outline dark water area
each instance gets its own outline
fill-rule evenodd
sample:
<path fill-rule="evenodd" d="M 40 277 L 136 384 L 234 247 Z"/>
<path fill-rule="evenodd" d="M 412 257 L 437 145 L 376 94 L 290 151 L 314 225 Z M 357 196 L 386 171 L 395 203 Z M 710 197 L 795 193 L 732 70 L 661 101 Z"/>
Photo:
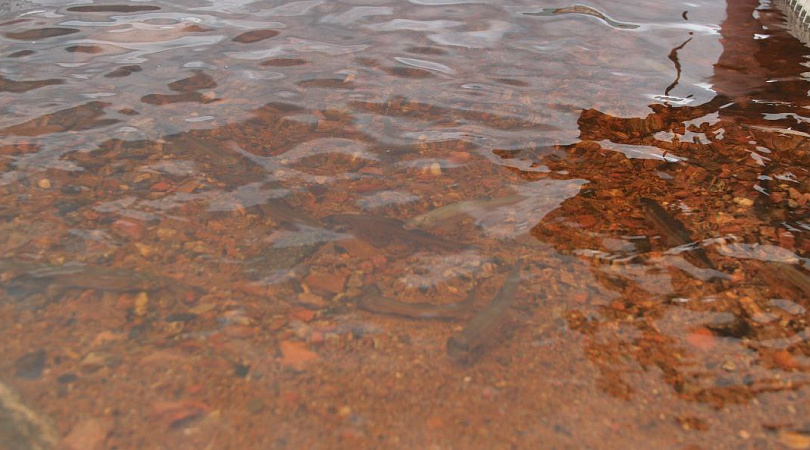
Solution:
<path fill-rule="evenodd" d="M 786 30 L 786 18 L 768 1 L 538 3 L 523 1 L 428 0 L 304 1 L 247 0 L 111 1 L 17 0 L 0 7 L 0 448 L 128 449 L 403 448 L 810 448 L 810 177 L 809 49 Z"/>

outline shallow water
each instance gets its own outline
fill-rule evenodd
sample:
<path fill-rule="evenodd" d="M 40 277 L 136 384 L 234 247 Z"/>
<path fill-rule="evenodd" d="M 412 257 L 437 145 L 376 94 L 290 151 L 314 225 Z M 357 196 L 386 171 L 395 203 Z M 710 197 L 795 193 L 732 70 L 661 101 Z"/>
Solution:
<path fill-rule="evenodd" d="M 752 2 L 591 2 L 584 6 L 557 2 L 430 0 L 356 2 L 203 0 L 72 3 L 60 0 L 13 1 L 0 8 L 0 346 L 0 440 L 73 448 L 640 448 L 810 448 L 810 332 L 808 328 L 810 209 L 807 50 L 784 29 L 785 19 L 771 4 Z"/>

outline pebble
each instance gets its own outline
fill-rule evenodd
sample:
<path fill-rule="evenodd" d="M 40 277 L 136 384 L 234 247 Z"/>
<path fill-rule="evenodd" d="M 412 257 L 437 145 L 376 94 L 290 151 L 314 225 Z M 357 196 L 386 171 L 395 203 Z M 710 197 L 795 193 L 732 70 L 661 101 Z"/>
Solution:
<path fill-rule="evenodd" d="M 287 318 L 283 316 L 273 316 L 268 322 L 265 327 L 268 331 L 277 331 L 286 326 L 287 322 Z"/>
<path fill-rule="evenodd" d="M 164 192 L 168 191 L 171 187 L 172 186 L 168 183 L 164 181 L 161 181 L 156 183 L 150 187 L 150 191 L 155 192 Z"/>
<path fill-rule="evenodd" d="M 316 317 L 316 312 L 308 309 L 302 308 L 296 308 L 291 314 L 292 317 L 301 321 L 306 322 L 310 322 Z"/>
<path fill-rule="evenodd" d="M 148 296 L 146 292 L 141 292 L 135 297 L 134 304 L 134 311 L 137 316 L 142 317 L 146 315 L 148 311 L 148 306 L 149 300 Z"/>
<path fill-rule="evenodd" d="M 341 273 L 324 273 L 312 272 L 305 278 L 305 282 L 309 287 L 313 291 L 325 292 L 333 294 L 343 291 L 345 287 L 347 279 L 347 274 Z"/>
<path fill-rule="evenodd" d="M 111 226 L 112 231 L 118 236 L 125 237 L 135 240 L 141 240 L 145 234 L 145 226 L 142 222 L 128 219 L 118 219 Z"/>
<path fill-rule="evenodd" d="M 104 444 L 106 439 L 113 427 L 113 423 L 108 419 L 91 418 L 80 422 L 73 427 L 70 432 L 62 441 L 60 448 L 72 450 L 95 450 L 104 448 Z"/>
<path fill-rule="evenodd" d="M 779 442 L 786 447 L 791 449 L 798 450 L 810 449 L 810 435 L 788 430 L 780 430 L 778 437 Z"/>
<path fill-rule="evenodd" d="M 135 246 L 139 253 L 144 257 L 149 257 L 152 253 L 153 255 L 154 251 L 153 247 L 140 243 L 135 243 Z"/>
<path fill-rule="evenodd" d="M 38 186 L 43 189 L 50 189 L 52 186 L 50 179 L 45 178 L 38 180 Z"/>
<path fill-rule="evenodd" d="M 256 327 L 244 325 L 232 325 L 227 327 L 226 327 L 224 332 L 226 336 L 237 339 L 245 339 L 250 338 L 256 335 L 258 331 Z"/>
<path fill-rule="evenodd" d="M 753 205 L 754 201 L 748 198 L 744 197 L 736 197 L 732 200 L 739 205 L 745 207 L 749 207 Z"/>
<path fill-rule="evenodd" d="M 707 351 L 714 347 L 715 341 L 713 334 L 709 329 L 702 327 L 696 330 L 687 336 L 686 341 L 694 347 L 701 350 Z"/>
<path fill-rule="evenodd" d="M 281 362 L 282 366 L 290 367 L 298 371 L 303 371 L 311 364 L 315 362 L 319 357 L 317 354 L 307 349 L 305 344 L 300 342 L 285 341 L 280 344 L 280 348 L 283 356 Z"/>
<path fill-rule="evenodd" d="M 188 421 L 203 416 L 211 410 L 207 405 L 199 401 L 187 400 L 181 400 L 177 401 L 164 401 L 153 403 L 153 409 L 155 418 L 163 422 L 169 427 L 177 427 Z"/>
<path fill-rule="evenodd" d="M 16 377 L 26 379 L 38 379 L 42 376 L 46 363 L 46 353 L 42 348 L 22 356 L 15 361 L 15 373 Z"/>
<path fill-rule="evenodd" d="M 776 350 L 772 355 L 773 362 L 780 368 L 784 370 L 794 370 L 800 367 L 798 363 L 790 352 L 786 350 Z"/>
<path fill-rule="evenodd" d="M 87 373 L 94 372 L 106 366 L 108 367 L 117 365 L 121 362 L 118 358 L 106 353 L 100 352 L 90 352 L 84 357 L 80 363 L 80 368 Z"/>
<path fill-rule="evenodd" d="M 246 406 L 247 411 L 252 414 L 256 414 L 260 413 L 264 410 L 265 406 L 264 402 L 260 398 L 254 397 L 247 401 Z"/>

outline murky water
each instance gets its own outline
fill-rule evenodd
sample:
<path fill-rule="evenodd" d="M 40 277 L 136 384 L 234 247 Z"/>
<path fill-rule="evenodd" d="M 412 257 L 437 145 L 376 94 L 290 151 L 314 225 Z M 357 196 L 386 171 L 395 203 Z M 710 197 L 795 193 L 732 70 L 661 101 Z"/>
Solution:
<path fill-rule="evenodd" d="M 0 360 L 0 438 L 12 448 L 211 448 L 810 448 L 810 354 L 808 318 L 810 291 L 810 124 L 806 49 L 784 29 L 785 18 L 768 2 L 560 2 L 428 0 L 358 2 L 205 0 L 107 2 L 19 1 L 0 5 Z"/>

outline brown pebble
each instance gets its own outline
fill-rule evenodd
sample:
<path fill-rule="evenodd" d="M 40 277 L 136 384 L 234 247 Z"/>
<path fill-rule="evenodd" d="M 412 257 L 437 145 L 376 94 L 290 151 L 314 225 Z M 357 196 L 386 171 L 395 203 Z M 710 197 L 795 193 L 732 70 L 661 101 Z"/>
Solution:
<path fill-rule="evenodd" d="M 305 344 L 300 342 L 285 341 L 280 344 L 280 347 L 283 357 L 281 362 L 283 366 L 292 368 L 299 371 L 303 371 L 311 364 L 316 361 L 319 357 L 317 354 L 307 349 Z"/>
<path fill-rule="evenodd" d="M 239 339 L 246 339 L 255 336 L 257 333 L 257 328 L 252 326 L 240 325 L 232 325 L 225 328 L 225 335 L 232 338 Z"/>
<path fill-rule="evenodd" d="M 276 316 L 271 318 L 264 328 L 270 331 L 276 331 L 284 327 L 287 323 L 287 318 L 283 316 Z"/>
<path fill-rule="evenodd" d="M 252 43 L 257 42 L 277 36 L 280 32 L 276 30 L 266 29 L 262 30 L 254 30 L 243 33 L 233 38 L 232 41 L 240 43 Z"/>
<path fill-rule="evenodd" d="M 708 329 L 704 327 L 700 327 L 693 332 L 687 336 L 686 340 L 694 347 L 703 351 L 707 351 L 714 347 L 715 343 L 715 339 L 713 333 Z"/>
<path fill-rule="evenodd" d="M 313 331 L 309 338 L 309 343 L 317 345 L 321 344 L 325 341 L 325 337 L 322 331 Z"/>
<path fill-rule="evenodd" d="M 787 430 L 780 430 L 779 432 L 778 439 L 781 444 L 788 448 L 796 450 L 810 449 L 810 436 L 806 434 Z"/>
<path fill-rule="evenodd" d="M 363 174 L 376 175 L 383 175 L 383 172 L 381 168 L 375 167 L 367 167 L 360 168 L 359 172 Z"/>
<path fill-rule="evenodd" d="M 91 418 L 80 422 L 75 425 L 67 436 L 62 440 L 60 448 L 68 450 L 92 450 L 104 448 L 104 444 L 107 437 L 112 429 L 113 423 L 108 419 Z"/>
<path fill-rule="evenodd" d="M 169 427 L 175 427 L 188 420 L 199 417 L 207 413 L 210 409 L 207 405 L 198 401 L 184 400 L 176 401 L 157 402 L 153 404 L 153 410 L 155 418 L 163 422 Z"/>
<path fill-rule="evenodd" d="M 253 397 L 247 401 L 246 405 L 246 409 L 249 413 L 253 414 L 257 414 L 263 411 L 265 407 L 264 403 L 260 398 Z"/>
<path fill-rule="evenodd" d="M 313 272 L 306 277 L 305 282 L 313 291 L 330 293 L 334 294 L 343 291 L 348 277 L 346 273 L 325 273 Z"/>
<path fill-rule="evenodd" d="M 155 192 L 165 192 L 171 189 L 171 185 L 165 181 L 161 181 L 156 183 L 150 187 L 150 191 Z"/>
<path fill-rule="evenodd" d="M 133 240 L 139 240 L 143 238 L 145 234 L 145 226 L 142 222 L 130 219 L 118 219 L 111 226 L 112 230 L 116 235 L 129 238 Z"/>
<path fill-rule="evenodd" d="M 316 315 L 315 311 L 303 308 L 296 308 L 291 314 L 291 316 L 301 321 L 305 322 L 309 322 L 314 319 Z"/>
<path fill-rule="evenodd" d="M 772 355 L 772 359 L 774 363 L 780 368 L 784 370 L 794 370 L 800 367 L 798 363 L 790 352 L 786 350 L 776 350 Z"/>
<path fill-rule="evenodd" d="M 148 308 L 149 300 L 147 292 L 141 292 L 135 297 L 134 302 L 134 311 L 137 316 L 141 317 L 145 316 L 148 312 Z"/>
<path fill-rule="evenodd" d="M 585 228 L 589 228 L 593 227 L 596 223 L 596 219 L 591 215 L 582 215 L 584 216 L 580 216 L 578 221 L 581 226 Z"/>

